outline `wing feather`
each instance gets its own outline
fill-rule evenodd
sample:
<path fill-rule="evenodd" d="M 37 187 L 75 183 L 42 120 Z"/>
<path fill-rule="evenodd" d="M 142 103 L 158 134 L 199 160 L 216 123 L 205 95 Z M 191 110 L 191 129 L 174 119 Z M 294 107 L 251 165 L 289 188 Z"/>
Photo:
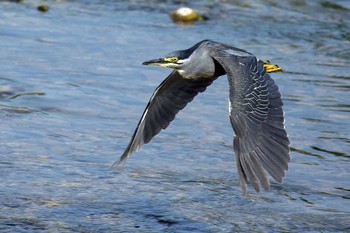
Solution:
<path fill-rule="evenodd" d="M 133 152 L 137 150 L 143 145 L 151 141 L 151 139 L 163 129 L 167 128 L 170 122 L 174 120 L 177 113 L 185 107 L 188 103 L 192 101 L 199 92 L 204 92 L 206 89 L 216 78 L 208 78 L 184 79 L 177 71 L 173 71 L 155 90 L 144 112 L 132 137 L 130 142 L 119 160 L 115 164 L 119 164 L 126 160 Z"/>
<path fill-rule="evenodd" d="M 210 41 L 206 41 L 208 52 L 223 68 L 227 74 L 230 87 L 230 117 L 231 123 L 235 132 L 234 143 L 235 154 L 241 189 L 247 195 L 247 182 L 249 181 L 257 192 L 259 192 L 261 185 L 265 190 L 269 190 L 269 181 L 267 175 L 268 172 L 276 181 L 281 183 L 290 162 L 290 152 L 288 135 L 285 130 L 284 123 L 283 103 L 281 99 L 281 95 L 277 86 L 274 81 L 265 70 L 263 62 L 258 60 L 255 56 L 245 51 L 230 46 Z"/>

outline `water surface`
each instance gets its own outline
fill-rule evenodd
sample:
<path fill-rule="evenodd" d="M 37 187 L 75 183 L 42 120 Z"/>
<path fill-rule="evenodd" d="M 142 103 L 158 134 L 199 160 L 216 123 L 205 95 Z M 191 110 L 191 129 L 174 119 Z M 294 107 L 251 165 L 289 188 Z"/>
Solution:
<path fill-rule="evenodd" d="M 0 2 L 0 130 L 0 232 L 268 232 L 350 232 L 350 184 L 349 180 L 350 133 L 350 5 L 345 1 L 328 2 L 324 1 L 202 1 L 189 5 L 207 16 L 210 20 L 188 26 L 174 24 L 168 16 L 169 12 L 181 6 L 177 1 L 46 1 L 50 8 L 45 14 L 36 10 L 37 1 L 27 1 L 20 3 Z M 233 133 L 228 116 L 228 86 L 226 77 L 220 78 L 182 111 L 168 129 L 160 134 L 129 159 L 122 170 L 111 167 L 124 150 L 155 87 L 169 74 L 170 70 L 140 65 L 143 61 L 160 57 L 173 50 L 184 49 L 203 39 L 211 39 L 246 49 L 262 59 L 268 59 L 282 66 L 287 71 L 271 75 L 280 87 L 285 105 L 286 125 L 292 145 L 292 161 L 283 185 L 272 182 L 271 191 L 257 194 L 251 189 L 248 197 L 242 196 L 238 183 L 232 146 Z"/>

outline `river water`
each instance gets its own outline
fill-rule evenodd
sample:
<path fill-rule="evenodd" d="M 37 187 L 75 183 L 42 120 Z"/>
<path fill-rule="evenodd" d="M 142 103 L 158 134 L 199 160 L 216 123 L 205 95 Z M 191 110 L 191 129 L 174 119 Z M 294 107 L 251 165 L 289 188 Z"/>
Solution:
<path fill-rule="evenodd" d="M 187 2 L 192 6 L 210 19 L 191 25 L 180 25 L 172 22 L 168 14 L 188 1 L 44 1 L 51 9 L 44 14 L 36 9 L 40 1 L 26 0 L 19 3 L 0 1 L 0 232 L 350 232 L 350 12 L 350 4 L 346 1 L 306 1 L 300 0 L 278 1 L 207 1 Z M 181 112 L 169 127 L 131 157 L 122 169 L 112 167 L 127 145 L 139 119 L 154 89 L 171 72 L 166 68 L 141 66 L 143 61 L 160 57 L 172 51 L 186 48 L 203 39 L 211 39 L 248 50 L 262 59 L 268 59 L 284 68 L 286 72 L 272 74 L 283 95 L 286 124 L 292 147 L 292 161 L 283 185 L 272 182 L 271 192 L 256 193 L 250 188 L 248 197 L 242 196 L 238 183 L 232 146 L 233 133 L 228 116 L 228 86 L 226 77 L 220 78 Z"/>

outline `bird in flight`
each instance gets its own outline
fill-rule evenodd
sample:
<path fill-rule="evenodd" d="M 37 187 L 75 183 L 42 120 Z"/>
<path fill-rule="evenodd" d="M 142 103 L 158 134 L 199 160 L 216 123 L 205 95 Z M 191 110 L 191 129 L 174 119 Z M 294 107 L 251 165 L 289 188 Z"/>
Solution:
<path fill-rule="evenodd" d="M 260 60 L 250 53 L 244 50 L 210 40 L 203 40 L 190 48 L 169 53 L 162 58 L 147 61 L 142 64 L 160 66 L 173 69 L 172 73 L 156 88 L 145 109 L 128 146 L 116 164 L 121 164 L 135 151 L 148 142 L 163 129 L 167 128 L 178 112 L 191 102 L 198 93 L 204 92 L 209 85 L 219 77 L 226 74 L 228 79 L 229 87 L 229 116 L 235 134 L 233 144 L 240 186 L 244 195 L 247 195 L 247 183 L 251 184 L 258 193 L 262 186 L 267 192 L 270 187 L 268 172 L 277 182 L 282 183 L 290 161 L 290 143 L 284 125 L 284 113 L 282 108 L 283 102 L 277 85 L 268 73 L 281 71 L 282 69 L 275 65 Z"/>

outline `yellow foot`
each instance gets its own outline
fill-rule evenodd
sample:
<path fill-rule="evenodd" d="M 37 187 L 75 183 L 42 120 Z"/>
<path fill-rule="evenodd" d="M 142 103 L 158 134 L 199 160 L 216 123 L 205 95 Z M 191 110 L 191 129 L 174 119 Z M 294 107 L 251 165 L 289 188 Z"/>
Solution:
<path fill-rule="evenodd" d="M 279 67 L 279 66 L 275 64 L 271 64 L 270 61 L 266 60 L 265 62 L 264 60 L 264 68 L 265 68 L 267 73 L 278 72 L 282 72 L 285 70 Z"/>

